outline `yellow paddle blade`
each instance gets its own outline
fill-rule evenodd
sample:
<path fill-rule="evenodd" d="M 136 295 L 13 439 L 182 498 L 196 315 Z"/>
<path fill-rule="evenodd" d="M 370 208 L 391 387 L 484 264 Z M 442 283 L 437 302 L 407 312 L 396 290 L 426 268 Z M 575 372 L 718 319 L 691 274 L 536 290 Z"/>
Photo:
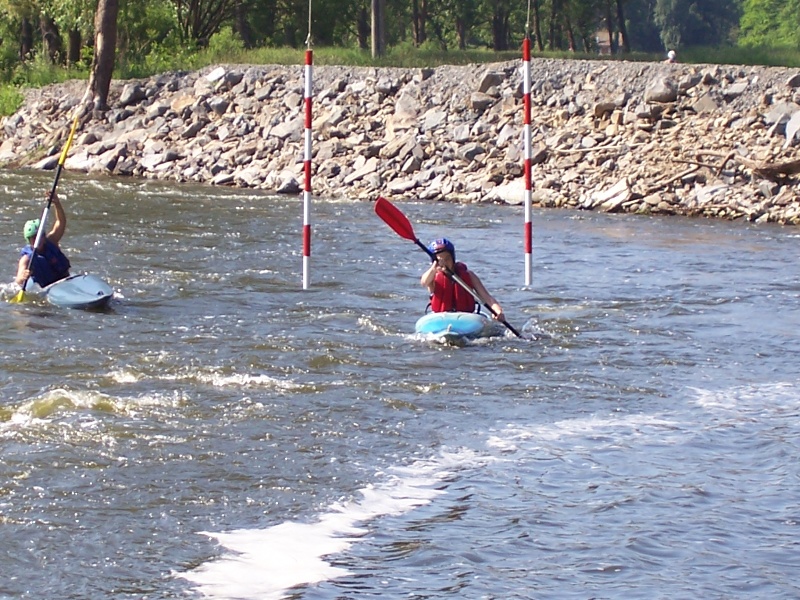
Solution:
<path fill-rule="evenodd" d="M 24 290 L 21 289 L 9 302 L 14 303 L 20 303 L 24 302 L 25 294 Z"/>

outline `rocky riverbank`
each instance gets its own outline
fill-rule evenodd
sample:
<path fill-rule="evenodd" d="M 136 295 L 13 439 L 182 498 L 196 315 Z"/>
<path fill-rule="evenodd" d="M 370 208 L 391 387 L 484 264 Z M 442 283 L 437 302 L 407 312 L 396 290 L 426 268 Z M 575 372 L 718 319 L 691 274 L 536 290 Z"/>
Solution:
<path fill-rule="evenodd" d="M 532 184 L 534 205 L 605 211 L 692 215 L 800 225 L 800 192 L 795 180 L 800 171 L 800 70 L 782 68 L 534 59 L 532 63 Z M 504 63 L 422 69 L 360 68 L 319 66 L 314 69 L 312 189 L 315 197 L 377 198 L 521 203 L 524 191 L 523 105 L 521 60 Z M 191 72 L 165 74 L 145 80 L 113 82 L 108 111 L 83 111 L 78 135 L 64 167 L 82 172 L 256 188 L 272 193 L 300 194 L 303 180 L 304 140 L 303 66 L 255 66 L 227 65 Z M 7 167 L 54 168 L 75 107 L 80 103 L 86 83 L 76 81 L 27 92 L 23 108 L 1 122 L 0 163 Z"/>

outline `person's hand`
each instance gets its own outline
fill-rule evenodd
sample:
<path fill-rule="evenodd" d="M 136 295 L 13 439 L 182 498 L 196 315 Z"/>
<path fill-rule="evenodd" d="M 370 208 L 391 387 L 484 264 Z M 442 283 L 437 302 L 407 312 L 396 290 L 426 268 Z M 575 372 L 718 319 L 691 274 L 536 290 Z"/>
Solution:
<path fill-rule="evenodd" d="M 505 321 L 505 317 L 502 308 L 499 304 L 496 303 L 491 306 L 491 308 L 494 312 L 493 318 L 498 321 Z"/>
<path fill-rule="evenodd" d="M 21 280 L 19 277 L 16 281 L 17 285 L 21 286 L 29 279 L 31 274 L 29 269 L 26 269 L 21 272 Z"/>

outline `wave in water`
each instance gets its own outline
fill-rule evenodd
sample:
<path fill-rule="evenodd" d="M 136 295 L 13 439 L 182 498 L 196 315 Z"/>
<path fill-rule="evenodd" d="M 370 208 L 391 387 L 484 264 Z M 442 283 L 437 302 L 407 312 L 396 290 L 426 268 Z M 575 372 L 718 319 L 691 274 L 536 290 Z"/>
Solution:
<path fill-rule="evenodd" d="M 475 462 L 475 454 L 465 451 L 417 462 L 407 467 L 397 467 L 385 475 L 385 480 L 360 490 L 361 499 L 334 504 L 313 523 L 286 522 L 266 529 L 243 529 L 223 533 L 201 532 L 221 543 L 224 555 L 180 576 L 195 584 L 203 595 L 210 598 L 269 599 L 281 598 L 287 590 L 295 586 L 330 580 L 351 574 L 346 569 L 332 565 L 324 557 L 343 552 L 369 531 L 360 525 L 381 517 L 401 515 L 431 502 L 437 496 L 446 492 L 436 488 L 455 471 Z"/>

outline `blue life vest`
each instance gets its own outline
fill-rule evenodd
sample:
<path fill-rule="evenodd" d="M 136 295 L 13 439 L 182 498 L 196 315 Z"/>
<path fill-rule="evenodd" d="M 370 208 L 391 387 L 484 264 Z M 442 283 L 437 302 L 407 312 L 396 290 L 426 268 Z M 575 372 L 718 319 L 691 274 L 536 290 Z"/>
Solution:
<path fill-rule="evenodd" d="M 30 258 L 33 253 L 32 247 L 28 245 L 21 249 L 21 256 L 27 256 L 29 259 L 28 267 L 31 273 L 31 277 L 39 286 L 44 287 L 69 276 L 69 270 L 71 265 L 68 259 L 58 246 L 49 240 L 45 239 L 44 249 L 42 253 L 36 252 L 35 256 L 31 265 Z"/>

